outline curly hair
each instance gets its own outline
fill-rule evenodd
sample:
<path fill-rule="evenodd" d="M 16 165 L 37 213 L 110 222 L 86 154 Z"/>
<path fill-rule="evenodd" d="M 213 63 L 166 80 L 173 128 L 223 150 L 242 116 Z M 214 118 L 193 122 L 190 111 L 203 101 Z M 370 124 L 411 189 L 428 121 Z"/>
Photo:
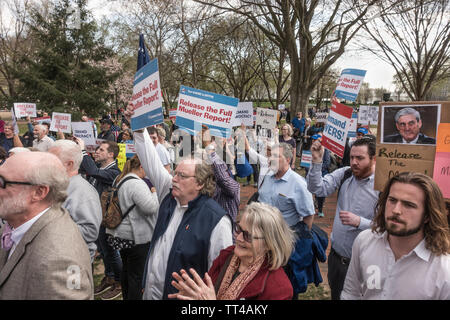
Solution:
<path fill-rule="evenodd" d="M 450 233 L 447 215 L 446 205 L 441 191 L 436 183 L 429 177 L 421 173 L 409 172 L 404 172 L 392 177 L 386 184 L 385 189 L 381 193 L 375 209 L 375 216 L 372 227 L 373 232 L 382 233 L 386 231 L 385 212 L 386 203 L 390 192 L 391 186 L 395 183 L 399 183 L 412 184 L 418 187 L 424 192 L 425 198 L 424 209 L 425 207 L 424 218 L 424 233 L 426 248 L 436 255 L 450 254 Z"/>
<path fill-rule="evenodd" d="M 199 159 L 195 159 L 195 178 L 199 185 L 203 185 L 203 187 L 200 191 L 200 193 L 208 196 L 213 198 L 215 191 L 216 185 L 214 173 L 212 167 L 205 162 Z"/>

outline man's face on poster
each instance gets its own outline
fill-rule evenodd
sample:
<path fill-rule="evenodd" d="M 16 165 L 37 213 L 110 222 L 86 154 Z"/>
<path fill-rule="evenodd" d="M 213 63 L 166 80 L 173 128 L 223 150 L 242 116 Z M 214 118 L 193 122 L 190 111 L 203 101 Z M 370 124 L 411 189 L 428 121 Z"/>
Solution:
<path fill-rule="evenodd" d="M 422 122 L 421 120 L 417 121 L 416 117 L 412 114 L 406 114 L 408 115 L 404 115 L 399 118 L 396 124 L 397 129 L 402 137 L 404 137 L 402 138 L 408 142 L 409 142 L 415 139 L 418 135 L 422 126 Z"/>

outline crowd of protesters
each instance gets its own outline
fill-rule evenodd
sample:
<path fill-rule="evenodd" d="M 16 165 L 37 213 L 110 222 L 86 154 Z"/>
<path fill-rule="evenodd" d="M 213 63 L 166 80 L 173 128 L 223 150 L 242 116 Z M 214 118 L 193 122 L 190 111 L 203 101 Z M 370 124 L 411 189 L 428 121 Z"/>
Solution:
<path fill-rule="evenodd" d="M 374 191 L 376 137 L 366 128 L 358 127 L 356 138 L 348 141 L 342 160 L 321 145 L 324 126 L 316 121 L 312 112 L 305 119 L 301 111 L 275 127 L 271 138 L 258 136 L 254 128 L 236 127 L 231 138 L 214 137 L 206 125 L 193 137 L 171 122 L 132 132 L 130 123 L 135 107 L 130 103 L 119 122 L 106 115 L 99 120 L 98 145 L 95 152 L 88 152 L 84 140 L 60 133 L 50 134 L 48 124 L 27 119 L 27 132 L 22 135 L 15 133 L 12 122 L 3 122 L 0 135 L 0 214 L 2 231 L 0 257 L 0 299 L 118 299 L 121 295 L 124 300 L 199 299 L 235 300 L 240 299 L 295 299 L 313 282 L 317 287 L 323 280 L 317 263 L 328 261 L 328 279 L 332 299 L 450 299 L 450 241 L 448 211 L 441 191 L 432 179 L 420 173 L 406 173 L 393 177 L 382 192 Z M 327 258 L 328 235 L 314 223 L 315 217 L 323 218 L 325 198 L 336 192 L 337 201 L 331 237 L 331 249 Z M 122 218 L 118 226 L 108 227 L 104 220 L 106 195 L 113 187 L 117 192 L 117 199 Z M 128 158 L 122 170 L 118 167 L 119 143 L 134 144 L 136 154 Z M 93 277 L 95 260 L 102 259 L 104 270 L 101 281 L 94 287 Z M 241 204 L 241 188 L 251 184 L 255 192 L 248 203 Z M 303 151 L 311 152 L 312 160 L 309 168 L 298 167 Z M 81 121 L 91 121 L 85 115 Z"/>

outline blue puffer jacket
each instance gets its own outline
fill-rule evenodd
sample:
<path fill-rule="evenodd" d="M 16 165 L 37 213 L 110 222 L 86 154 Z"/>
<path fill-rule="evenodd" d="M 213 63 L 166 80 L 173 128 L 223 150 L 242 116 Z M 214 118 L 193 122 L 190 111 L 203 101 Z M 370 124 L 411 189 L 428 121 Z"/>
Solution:
<path fill-rule="evenodd" d="M 292 254 L 287 266 L 285 269 L 288 275 L 294 289 L 294 295 L 305 292 L 309 283 L 313 283 L 317 286 L 323 281 L 317 261 L 326 262 L 326 251 L 328 244 L 328 236 L 324 231 L 314 224 L 311 231 L 309 229 L 305 223 L 299 222 L 293 227 L 298 237 L 293 254 Z"/>

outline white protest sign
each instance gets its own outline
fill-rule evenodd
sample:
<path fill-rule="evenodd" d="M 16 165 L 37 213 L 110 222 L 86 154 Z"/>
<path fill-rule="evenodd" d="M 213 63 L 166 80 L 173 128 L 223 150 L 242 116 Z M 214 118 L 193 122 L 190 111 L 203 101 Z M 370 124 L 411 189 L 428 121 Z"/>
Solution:
<path fill-rule="evenodd" d="M 256 127 L 260 126 L 260 128 L 273 129 L 276 127 L 277 118 L 277 114 L 278 114 L 277 110 L 273 110 L 264 108 L 257 108 L 256 121 Z"/>
<path fill-rule="evenodd" d="M 233 121 L 233 127 L 242 125 L 243 124 L 246 126 L 253 126 L 253 102 L 239 102 L 237 108 L 236 115 Z"/>
<path fill-rule="evenodd" d="M 198 89 L 191 88 L 184 86 L 180 87 L 176 121 L 176 125 L 190 134 L 193 135 L 201 130 L 203 124 L 207 125 L 212 136 L 223 137 L 230 137 L 232 130 L 233 120 L 235 116 L 239 100 L 236 98 L 222 95 Z"/>
<path fill-rule="evenodd" d="M 29 117 L 27 116 L 33 117 L 37 117 L 36 110 L 36 104 L 32 103 L 14 103 L 14 109 L 16 118 Z"/>
<path fill-rule="evenodd" d="M 50 128 L 50 131 L 58 132 L 58 129 L 65 133 L 71 133 L 71 114 L 53 112 L 52 115 L 52 120 Z"/>
<path fill-rule="evenodd" d="M 346 140 L 352 117 L 353 109 L 350 107 L 333 100 L 332 107 L 323 132 L 322 143 L 323 146 L 341 158 L 343 157 L 345 148 Z"/>
<path fill-rule="evenodd" d="M 362 105 L 359 107 L 358 118 L 358 123 L 361 124 L 366 125 L 368 124 L 370 119 L 370 115 L 369 110 L 370 112 L 370 106 Z"/>
<path fill-rule="evenodd" d="M 312 160 L 312 152 L 307 150 L 304 150 L 302 153 L 301 161 L 300 166 L 302 167 L 309 168 L 311 166 Z"/>
<path fill-rule="evenodd" d="M 19 129 L 16 119 L 13 109 L 11 109 L 12 125 L 14 129 L 14 134 L 18 135 L 19 133 Z"/>
<path fill-rule="evenodd" d="M 281 110 L 279 111 L 284 110 L 285 110 L 285 105 L 284 104 L 280 104 L 279 106 L 278 104 L 278 110 Z"/>
<path fill-rule="evenodd" d="M 159 74 L 158 61 L 157 59 L 153 59 L 143 67 L 136 72 L 134 80 L 134 84 L 132 98 L 132 102 L 134 106 L 134 114 L 131 118 L 131 129 L 134 131 L 165 122 L 162 107 L 162 98 L 160 86 L 160 78 Z"/>
<path fill-rule="evenodd" d="M 370 120 L 370 124 L 372 124 L 377 125 L 378 123 L 379 106 L 372 106 L 371 105 L 369 114 L 370 114 L 369 118 Z"/>
<path fill-rule="evenodd" d="M 317 112 L 315 116 L 316 116 L 316 122 L 319 123 L 326 123 L 328 117 L 328 113 L 326 112 Z"/>
<path fill-rule="evenodd" d="M 85 144 L 88 145 L 95 145 L 96 143 L 93 128 L 90 122 L 72 122 L 71 124 L 72 128 L 73 136 L 77 137 L 83 140 L 84 140 Z"/>

